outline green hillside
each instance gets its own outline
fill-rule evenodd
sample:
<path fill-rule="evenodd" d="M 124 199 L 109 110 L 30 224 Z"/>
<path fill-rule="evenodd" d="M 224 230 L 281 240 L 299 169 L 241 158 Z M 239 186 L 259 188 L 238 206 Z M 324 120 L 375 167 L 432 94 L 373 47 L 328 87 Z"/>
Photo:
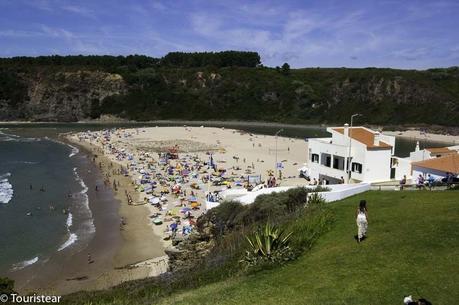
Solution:
<path fill-rule="evenodd" d="M 65 121 L 76 121 L 98 118 L 105 113 L 128 119 L 141 121 L 162 119 L 263 121 L 289 123 L 343 123 L 354 112 L 363 113 L 362 123 L 373 124 L 436 124 L 446 126 L 459 126 L 459 67 L 454 67 L 421 71 L 374 68 L 353 69 L 345 68 L 317 68 L 291 69 L 287 66 L 271 68 L 262 66 L 257 53 L 231 51 L 216 53 L 170 53 L 162 58 L 153 58 L 145 56 L 55 56 L 31 58 L 27 57 L 0 59 L 0 120 Z"/>
<path fill-rule="evenodd" d="M 457 258 L 459 254 L 459 195 L 458 191 L 431 192 L 427 191 L 405 192 L 378 192 L 372 191 L 331 204 L 329 208 L 335 220 L 332 228 L 318 239 L 311 250 L 307 251 L 296 260 L 281 267 L 269 269 L 253 273 L 235 275 L 213 283 L 200 285 L 196 282 L 195 288 L 181 289 L 165 296 L 147 282 L 124 286 L 99 293 L 77 294 L 66 299 L 69 303 L 98 304 L 321 304 L 401 304 L 405 295 L 428 298 L 433 304 L 455 304 L 459 296 L 459 275 L 456 271 L 459 267 Z M 368 239 L 358 245 L 353 237 L 356 233 L 354 214 L 358 202 L 362 197 L 368 201 L 369 217 L 369 226 Z M 291 220 L 297 224 L 301 219 Z"/>

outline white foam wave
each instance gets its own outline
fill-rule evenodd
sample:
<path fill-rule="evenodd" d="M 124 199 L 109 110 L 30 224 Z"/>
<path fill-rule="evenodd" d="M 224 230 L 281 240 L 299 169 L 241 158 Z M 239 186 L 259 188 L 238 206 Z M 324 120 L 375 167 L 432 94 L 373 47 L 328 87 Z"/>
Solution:
<path fill-rule="evenodd" d="M 41 141 L 41 139 L 39 138 L 23 138 L 17 135 L 4 133 L 5 132 L 0 131 L 0 142 L 30 142 Z"/>
<path fill-rule="evenodd" d="M 69 236 L 69 237 L 66 242 L 63 243 L 58 249 L 58 251 L 61 251 L 73 244 L 78 240 L 78 236 L 74 233 L 71 233 Z"/>
<path fill-rule="evenodd" d="M 79 153 L 79 149 L 76 147 L 68 144 L 68 145 L 71 149 L 71 153 L 69 155 L 70 158 Z"/>
<path fill-rule="evenodd" d="M 39 258 L 37 257 L 35 257 L 29 260 L 23 261 L 19 263 L 14 264 L 12 267 L 13 270 L 20 270 L 37 262 L 38 262 Z"/>
<path fill-rule="evenodd" d="M 76 167 L 73 170 L 77 182 L 81 185 L 82 189 L 77 195 L 82 199 L 81 201 L 87 212 L 88 216 L 87 220 L 85 224 L 86 228 L 90 233 L 94 233 L 95 232 L 95 228 L 92 216 L 92 212 L 89 206 L 89 198 L 87 194 L 88 188 L 84 182 L 80 177 L 77 172 L 77 171 Z"/>
<path fill-rule="evenodd" d="M 66 225 L 68 229 L 72 226 L 73 222 L 73 215 L 70 213 L 69 213 L 67 218 Z"/>
<path fill-rule="evenodd" d="M 12 175 L 9 173 L 5 173 L 7 174 L 0 175 L 0 203 L 4 204 L 9 202 L 13 197 L 14 190 L 11 184 L 8 180 L 8 178 Z"/>

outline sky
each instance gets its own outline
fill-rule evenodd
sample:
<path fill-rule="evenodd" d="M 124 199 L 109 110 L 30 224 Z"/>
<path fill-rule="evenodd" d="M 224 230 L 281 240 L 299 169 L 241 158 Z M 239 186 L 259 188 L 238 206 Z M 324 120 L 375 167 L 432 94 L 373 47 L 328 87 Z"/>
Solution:
<path fill-rule="evenodd" d="M 192 52 L 197 51 L 245 50 L 259 52 L 263 64 L 267 66 L 279 66 L 287 62 L 293 67 L 385 67 L 409 69 L 420 69 L 455 66 L 459 65 L 459 0 L 422 1 L 410 0 L 353 1 L 347 0 L 290 1 L 188 0 L 0 0 L 0 57 L 49 55 L 100 54 L 118 55 L 141 54 L 160 57 L 172 51 Z"/>

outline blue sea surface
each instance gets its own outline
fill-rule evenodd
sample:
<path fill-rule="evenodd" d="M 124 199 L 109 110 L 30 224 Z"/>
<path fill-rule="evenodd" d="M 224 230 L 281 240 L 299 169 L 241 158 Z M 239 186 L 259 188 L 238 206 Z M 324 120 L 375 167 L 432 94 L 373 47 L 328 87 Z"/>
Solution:
<path fill-rule="evenodd" d="M 88 199 L 85 193 L 87 189 L 83 181 L 79 178 L 77 170 L 78 158 L 75 156 L 78 150 L 58 141 L 43 137 L 33 137 L 17 136 L 9 133 L 3 129 L 0 134 L 0 274 L 24 268 L 29 265 L 46 261 L 53 252 L 61 251 L 65 248 L 74 246 L 82 232 L 94 230 L 92 226 L 91 212 L 88 208 Z"/>

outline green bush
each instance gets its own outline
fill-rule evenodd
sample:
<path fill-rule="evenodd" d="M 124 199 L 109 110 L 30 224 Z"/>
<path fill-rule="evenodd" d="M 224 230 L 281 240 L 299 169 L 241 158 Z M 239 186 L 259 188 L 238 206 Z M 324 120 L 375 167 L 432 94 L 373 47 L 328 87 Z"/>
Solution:
<path fill-rule="evenodd" d="M 247 267 L 253 267 L 262 266 L 266 264 L 280 264 L 290 260 L 294 259 L 294 254 L 289 245 L 289 242 L 292 232 L 287 233 L 279 228 L 268 223 L 266 223 L 264 227 L 259 229 L 251 235 L 245 236 L 248 243 L 248 249 L 246 252 L 244 257 L 241 262 Z"/>

